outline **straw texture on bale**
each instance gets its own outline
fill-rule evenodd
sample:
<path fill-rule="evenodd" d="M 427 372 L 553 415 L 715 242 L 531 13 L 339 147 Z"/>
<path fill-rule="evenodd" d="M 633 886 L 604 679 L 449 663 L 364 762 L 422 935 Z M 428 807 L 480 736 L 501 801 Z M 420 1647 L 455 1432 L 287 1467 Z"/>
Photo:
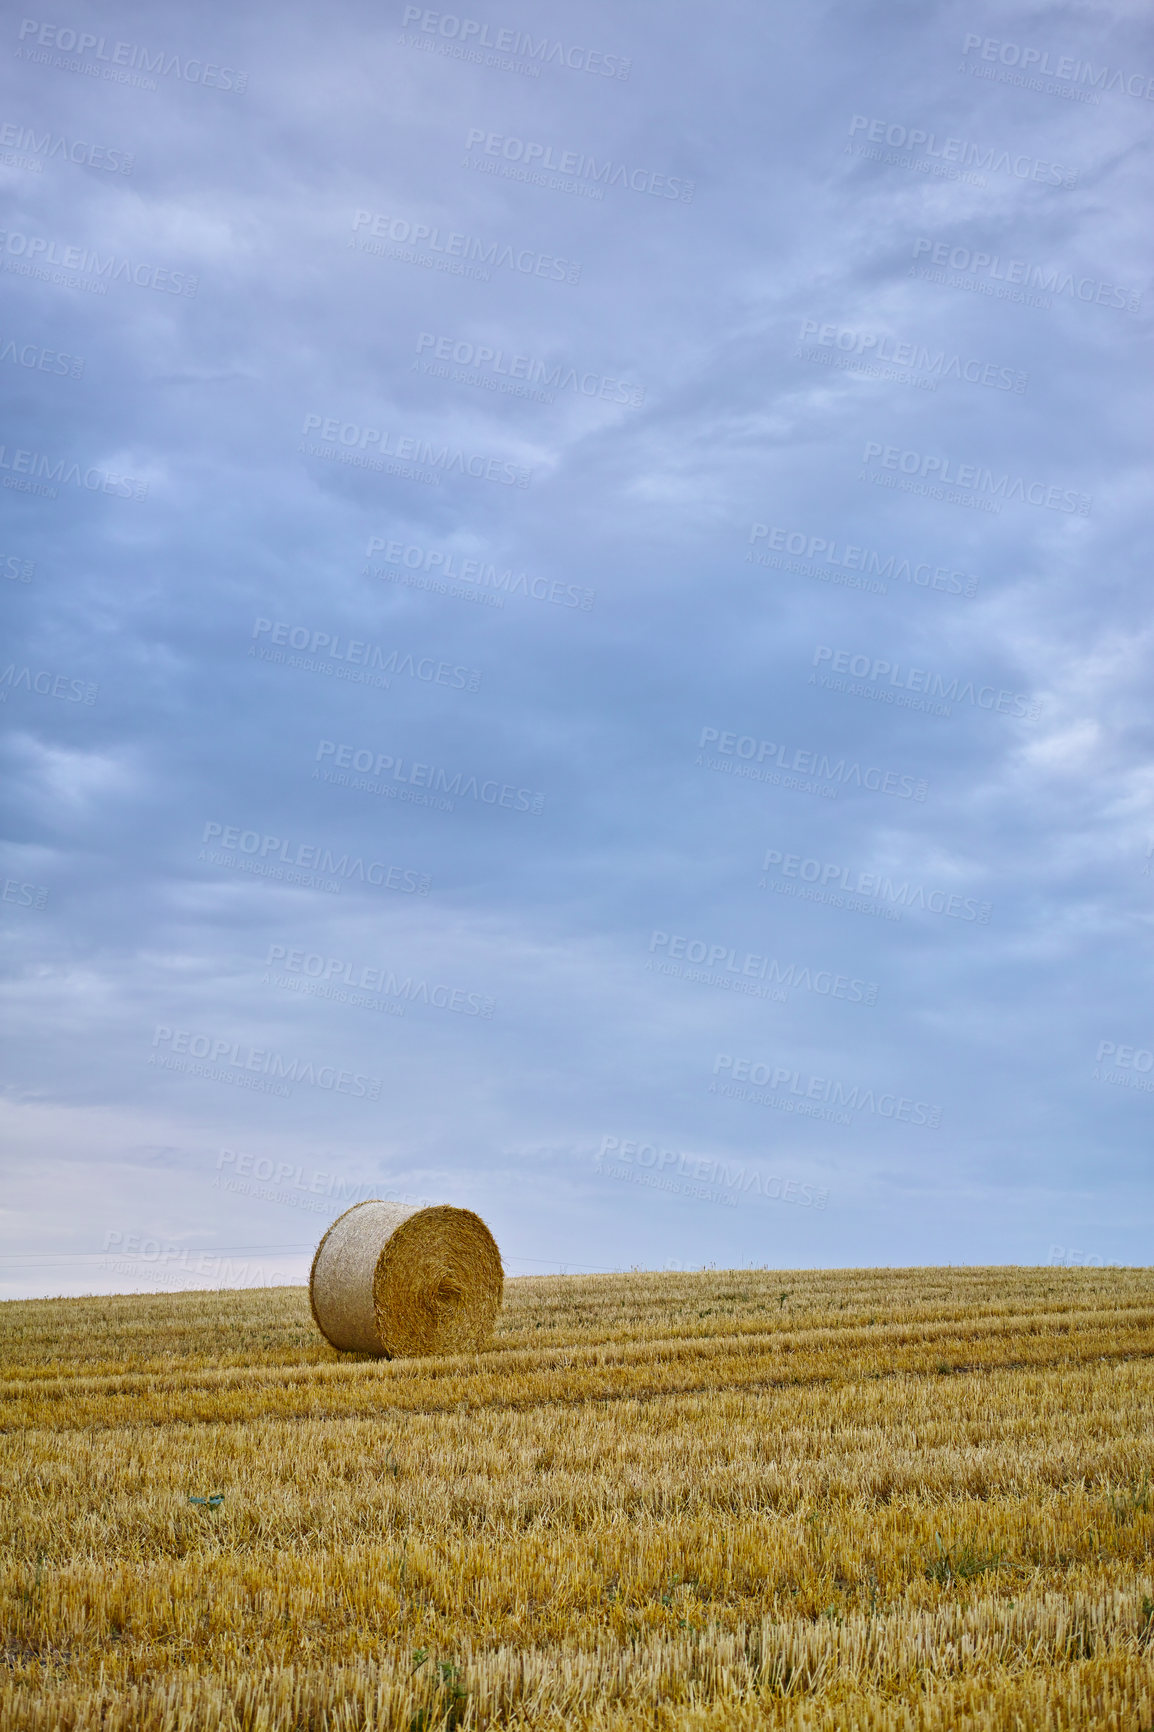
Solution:
<path fill-rule="evenodd" d="M 330 1226 L 317 1247 L 310 1275 L 310 1303 L 317 1326 L 334 1347 L 392 1358 L 477 1351 L 488 1343 L 502 1299 L 503 1271 L 498 1248 L 485 1223 L 474 1212 L 446 1205 L 411 1207 L 382 1200 L 370 1200 L 354 1205 Z"/>

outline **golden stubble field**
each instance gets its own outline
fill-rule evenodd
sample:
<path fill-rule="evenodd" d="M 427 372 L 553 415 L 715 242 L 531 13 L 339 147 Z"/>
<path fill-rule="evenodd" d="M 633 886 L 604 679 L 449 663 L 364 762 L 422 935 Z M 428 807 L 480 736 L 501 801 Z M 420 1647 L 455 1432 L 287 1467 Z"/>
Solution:
<path fill-rule="evenodd" d="M 1 1306 L 3 1732 L 333 1729 L 491 1727 L 744 1732 L 748 1729 L 1154 1729 L 1154 1280 L 1149 1269 L 968 1269 L 803 1272 L 742 1271 L 511 1280 L 493 1347 L 477 1357 L 384 1363 L 335 1353 L 316 1335 L 303 1289 L 9 1303 Z"/>

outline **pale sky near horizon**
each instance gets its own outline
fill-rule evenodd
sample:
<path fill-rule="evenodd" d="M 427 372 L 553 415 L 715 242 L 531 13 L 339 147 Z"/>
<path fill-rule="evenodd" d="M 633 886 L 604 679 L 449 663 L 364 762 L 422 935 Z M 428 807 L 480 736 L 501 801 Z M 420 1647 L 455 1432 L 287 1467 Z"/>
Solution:
<path fill-rule="evenodd" d="M 459 1203 L 485 1216 L 514 1275 L 563 1268 L 1150 1262 L 1154 1069 L 1150 947 L 1154 860 L 1148 328 L 1154 47 L 1138 5 L 575 5 L 479 0 L 458 13 L 407 6 L 76 6 L 2 25 L 0 427 L 5 1020 L 0 1297 L 301 1281 L 319 1232 L 350 1202 L 373 1194 Z"/>

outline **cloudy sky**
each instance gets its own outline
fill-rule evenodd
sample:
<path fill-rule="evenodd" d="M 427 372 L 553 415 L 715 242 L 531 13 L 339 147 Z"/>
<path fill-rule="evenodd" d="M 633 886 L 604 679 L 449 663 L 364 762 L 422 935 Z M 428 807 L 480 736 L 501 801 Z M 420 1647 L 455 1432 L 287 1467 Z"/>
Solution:
<path fill-rule="evenodd" d="M 1138 5 L 539 4 L 474 0 L 459 14 L 394 3 L 234 8 L 211 2 L 10 14 L 1 41 L 3 586 L 4 1296 L 301 1280 L 319 1232 L 351 1201 L 371 1195 L 456 1202 L 485 1216 L 514 1275 L 569 1268 L 1149 1261 L 1154 1073 L 1150 946 L 1154 859 L 1149 582 L 1149 151 L 1154 55 Z"/>

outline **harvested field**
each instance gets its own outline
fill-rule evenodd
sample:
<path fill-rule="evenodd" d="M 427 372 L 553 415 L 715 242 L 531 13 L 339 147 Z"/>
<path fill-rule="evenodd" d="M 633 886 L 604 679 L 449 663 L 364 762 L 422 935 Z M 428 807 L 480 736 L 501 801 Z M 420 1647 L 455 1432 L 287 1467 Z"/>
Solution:
<path fill-rule="evenodd" d="M 336 1353 L 316 1333 L 303 1289 L 10 1303 L 0 1307 L 3 1645 L 0 1722 L 7 1732 L 327 1729 L 493 1727 L 741 1732 L 757 1727 L 899 1732 L 959 1728 L 1147 1732 L 1154 1726 L 1154 1281 L 1149 1270 L 1041 1268 L 643 1274 L 510 1280 L 491 1349 L 474 1356 L 392 1362 Z"/>

